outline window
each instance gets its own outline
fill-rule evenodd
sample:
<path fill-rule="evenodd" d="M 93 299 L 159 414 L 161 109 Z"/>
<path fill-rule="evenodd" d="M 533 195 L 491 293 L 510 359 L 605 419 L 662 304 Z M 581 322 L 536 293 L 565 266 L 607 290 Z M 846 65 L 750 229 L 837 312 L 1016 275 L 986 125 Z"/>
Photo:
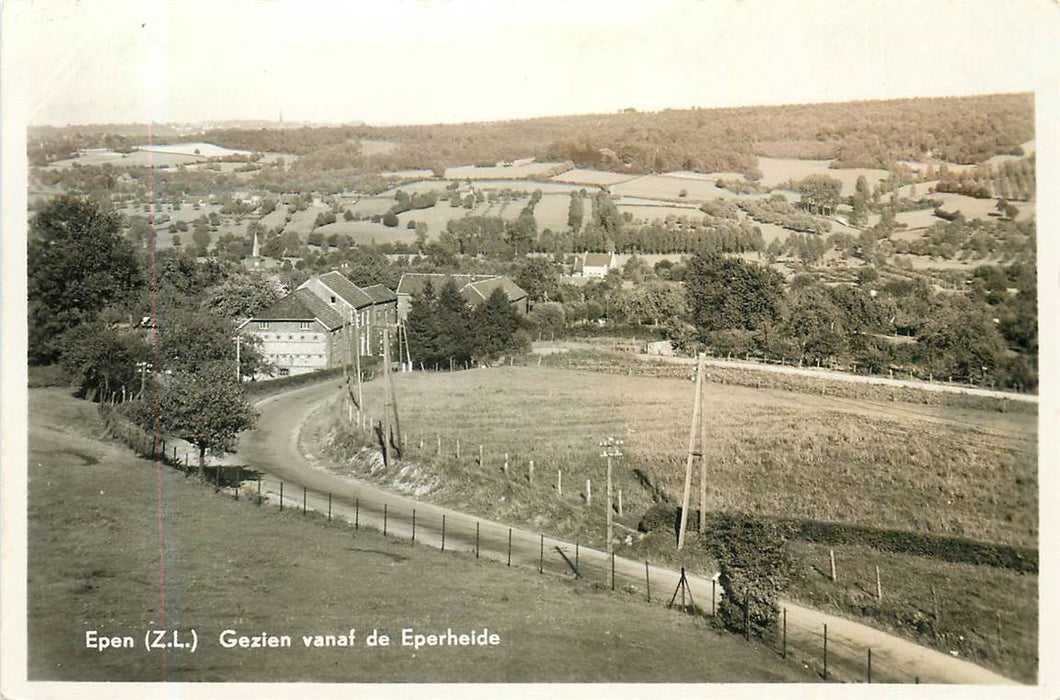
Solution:
<path fill-rule="evenodd" d="M 269 328 L 269 322 L 267 321 L 260 321 L 259 320 L 258 325 L 259 330 L 268 330 Z"/>
<path fill-rule="evenodd" d="M 284 376 L 289 376 L 290 373 L 288 368 L 280 368 L 279 371 L 279 376 L 283 377 Z"/>
<path fill-rule="evenodd" d="M 306 331 L 310 330 L 312 321 L 302 321 L 300 324 L 300 329 L 304 331 Z"/>
<path fill-rule="evenodd" d="M 331 297 L 330 295 L 330 300 L 331 304 L 335 304 L 336 302 L 336 298 L 333 294 Z"/>

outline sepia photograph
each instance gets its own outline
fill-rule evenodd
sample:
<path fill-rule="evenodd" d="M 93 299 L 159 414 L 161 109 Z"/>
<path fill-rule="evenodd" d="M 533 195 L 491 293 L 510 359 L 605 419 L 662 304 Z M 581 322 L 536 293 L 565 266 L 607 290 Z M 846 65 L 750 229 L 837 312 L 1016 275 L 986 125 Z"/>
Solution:
<path fill-rule="evenodd" d="M 3 160 L 2 687 L 3 697 L 682 697 L 868 697 L 963 697 L 1050 698 L 1060 693 L 1056 643 L 1056 378 L 1038 351 L 1055 341 L 1060 281 L 1055 242 L 1037 232 L 1056 229 L 1060 4 L 1051 0 L 902 2 L 671 0 L 660 2 L 317 1 L 5 0 L 0 4 Z"/>

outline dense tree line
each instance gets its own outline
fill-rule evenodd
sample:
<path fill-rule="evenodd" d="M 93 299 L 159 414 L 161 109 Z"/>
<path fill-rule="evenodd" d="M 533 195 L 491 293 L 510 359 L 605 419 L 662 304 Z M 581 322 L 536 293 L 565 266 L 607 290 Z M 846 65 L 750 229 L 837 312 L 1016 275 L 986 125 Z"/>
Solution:
<path fill-rule="evenodd" d="M 463 367 L 467 363 L 493 360 L 502 354 L 525 350 L 530 337 L 524 331 L 524 321 L 511 306 L 505 293 L 499 288 L 494 289 L 487 299 L 472 309 L 461 295 L 455 283 L 449 279 L 436 294 L 431 283 L 427 282 L 419 294 L 414 295 L 406 323 L 410 353 L 415 363 L 434 368 Z"/>
<path fill-rule="evenodd" d="M 773 223 L 795 231 L 821 234 L 829 232 L 831 228 L 831 223 L 801 211 L 791 204 L 782 195 L 776 194 L 767 199 L 748 199 L 739 201 L 738 206 L 754 219 L 763 223 Z"/>
<path fill-rule="evenodd" d="M 916 373 L 1010 387 L 1033 388 L 1037 381 L 1036 281 L 1031 265 L 1015 264 L 1006 269 L 991 266 L 977 270 L 971 294 L 936 291 L 921 278 L 905 281 L 874 282 L 869 274 L 857 285 L 824 285 L 808 275 L 798 276 L 786 287 L 776 272 L 738 259 L 696 254 L 689 262 L 684 278 L 688 302 L 687 320 L 673 319 L 667 332 L 679 344 L 701 343 L 721 354 L 752 354 L 791 361 L 853 364 L 873 372 L 895 367 Z M 894 344 L 887 337 L 899 332 L 917 338 L 916 344 Z"/>

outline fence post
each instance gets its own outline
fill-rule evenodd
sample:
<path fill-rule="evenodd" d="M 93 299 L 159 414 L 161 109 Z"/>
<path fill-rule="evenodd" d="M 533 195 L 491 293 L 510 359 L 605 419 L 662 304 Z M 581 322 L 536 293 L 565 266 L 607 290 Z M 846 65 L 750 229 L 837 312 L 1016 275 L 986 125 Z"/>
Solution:
<path fill-rule="evenodd" d="M 479 463 L 480 467 L 485 465 L 484 458 L 484 450 L 483 445 L 479 444 Z"/>
<path fill-rule="evenodd" d="M 786 648 L 787 626 L 786 617 L 787 619 L 787 612 L 785 606 L 782 613 L 782 658 L 786 659 Z"/>
<path fill-rule="evenodd" d="M 823 628 L 824 628 L 823 639 L 823 676 L 824 680 L 828 680 L 828 664 L 827 643 L 828 639 L 827 634 L 827 623 L 824 623 Z"/>
<path fill-rule="evenodd" d="M 612 549 L 611 556 L 611 590 L 614 591 L 616 583 L 615 580 L 615 555 Z"/>
<path fill-rule="evenodd" d="M 359 496 L 355 501 L 355 530 L 359 530 Z"/>
<path fill-rule="evenodd" d="M 511 567 L 511 561 L 512 539 L 512 528 L 509 528 L 508 533 L 508 545 L 507 562 L 507 566 Z"/>
<path fill-rule="evenodd" d="M 328 519 L 329 523 L 332 519 L 332 494 L 330 491 L 328 494 Z"/>
<path fill-rule="evenodd" d="M 529 480 L 529 484 L 531 488 L 533 487 L 534 477 L 534 461 L 529 459 L 529 471 L 528 476 Z"/>
<path fill-rule="evenodd" d="M 476 520 L 476 529 L 475 550 L 475 554 L 477 560 L 479 558 L 480 550 L 480 523 Z"/>
<path fill-rule="evenodd" d="M 280 481 L 280 509 L 282 512 L 283 508 L 283 498 L 284 486 L 284 482 Z"/>
<path fill-rule="evenodd" d="M 456 441 L 456 448 L 455 455 L 458 460 L 460 459 L 460 441 L 458 438 Z"/>
<path fill-rule="evenodd" d="M 562 498 L 562 469 L 558 467 L 557 472 L 557 495 Z"/>
<path fill-rule="evenodd" d="M 307 511 L 307 488 L 303 485 L 303 515 L 306 515 Z"/>
<path fill-rule="evenodd" d="M 586 483 L 586 502 L 587 506 L 591 506 L 591 480 L 587 478 Z"/>
<path fill-rule="evenodd" d="M 388 505 L 384 502 L 384 520 L 383 533 L 385 537 L 387 535 L 388 521 Z"/>
<path fill-rule="evenodd" d="M 623 518 L 623 509 L 622 490 L 618 488 L 617 495 L 617 500 L 618 516 Z"/>
<path fill-rule="evenodd" d="M 649 603 L 651 602 L 650 587 L 649 562 L 645 559 L 645 574 L 646 580 L 647 602 Z"/>
<path fill-rule="evenodd" d="M 437 436 L 437 454 L 440 456 L 442 452 L 441 437 L 439 433 Z"/>
<path fill-rule="evenodd" d="M 257 504 L 260 508 L 262 502 L 261 493 L 261 488 L 262 480 L 260 474 L 257 479 Z"/>
<path fill-rule="evenodd" d="M 441 551 L 445 551 L 446 524 L 446 517 L 444 513 L 442 516 L 442 522 L 441 545 Z"/>
<path fill-rule="evenodd" d="M 509 460 L 509 454 L 506 452 L 504 456 L 504 465 L 503 470 L 506 474 L 508 470 Z"/>
<path fill-rule="evenodd" d="M 872 683 L 872 649 L 868 647 L 867 654 L 867 683 L 870 684 Z"/>
<path fill-rule="evenodd" d="M 580 544 L 576 540 L 575 561 L 575 573 L 576 577 L 580 577 L 580 564 L 579 560 L 580 554 Z"/>
<path fill-rule="evenodd" d="M 831 578 L 832 582 L 836 582 L 837 580 L 835 558 L 833 549 L 829 549 L 830 562 Z"/>
<path fill-rule="evenodd" d="M 412 530 L 411 541 L 415 544 L 416 528 L 416 509 L 412 509 Z"/>
<path fill-rule="evenodd" d="M 712 595 L 711 612 L 712 616 L 714 616 L 716 611 L 716 586 L 717 580 L 712 578 Z"/>
<path fill-rule="evenodd" d="M 878 564 L 875 567 L 876 580 L 877 598 L 878 604 L 882 603 L 882 589 L 880 571 Z"/>
<path fill-rule="evenodd" d="M 540 545 L 539 566 L 539 574 L 543 574 L 543 533 L 540 536 Z"/>
<path fill-rule="evenodd" d="M 749 605 L 748 596 L 745 590 L 743 605 L 744 628 L 745 640 L 749 640 Z"/>

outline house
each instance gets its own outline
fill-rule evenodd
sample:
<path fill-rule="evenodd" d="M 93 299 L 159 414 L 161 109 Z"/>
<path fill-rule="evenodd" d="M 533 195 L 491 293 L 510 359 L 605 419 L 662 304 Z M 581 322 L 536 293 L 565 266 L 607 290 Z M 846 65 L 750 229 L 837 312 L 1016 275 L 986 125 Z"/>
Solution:
<path fill-rule="evenodd" d="M 484 302 L 497 287 L 506 294 L 512 307 L 519 313 L 524 315 L 528 313 L 529 303 L 527 292 L 521 288 L 506 276 L 489 275 L 427 273 L 404 273 L 399 282 L 397 292 L 397 300 L 398 316 L 402 321 L 407 318 L 413 295 L 420 293 L 429 281 L 437 294 L 450 279 L 455 283 L 461 295 L 467 302 L 469 306 L 476 306 Z"/>
<path fill-rule="evenodd" d="M 240 329 L 261 339 L 263 352 L 268 362 L 279 370 L 280 376 L 299 374 L 342 365 L 349 360 L 352 347 L 362 356 L 381 356 L 383 347 L 383 329 L 397 324 L 397 294 L 381 285 L 360 288 L 338 272 L 332 271 L 309 279 L 285 297 L 240 325 Z"/>
<path fill-rule="evenodd" d="M 572 275 L 576 277 L 606 277 L 609 271 L 618 267 L 615 253 L 611 252 L 609 253 L 587 253 L 577 258 L 573 270 Z"/>

